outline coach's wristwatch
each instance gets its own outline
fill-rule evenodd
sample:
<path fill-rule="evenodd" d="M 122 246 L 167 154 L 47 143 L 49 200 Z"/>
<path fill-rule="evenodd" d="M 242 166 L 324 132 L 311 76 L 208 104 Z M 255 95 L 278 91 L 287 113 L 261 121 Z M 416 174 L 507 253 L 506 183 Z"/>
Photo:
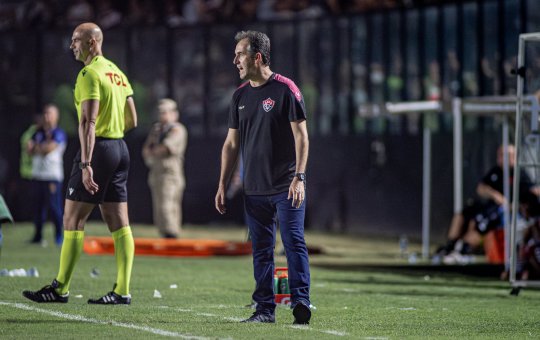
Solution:
<path fill-rule="evenodd" d="M 306 176 L 305 173 L 297 173 L 296 172 L 295 177 L 297 177 L 299 181 L 304 182 L 306 180 Z"/>
<path fill-rule="evenodd" d="M 83 170 L 84 169 L 90 166 L 91 166 L 91 162 L 79 162 L 79 169 Z"/>

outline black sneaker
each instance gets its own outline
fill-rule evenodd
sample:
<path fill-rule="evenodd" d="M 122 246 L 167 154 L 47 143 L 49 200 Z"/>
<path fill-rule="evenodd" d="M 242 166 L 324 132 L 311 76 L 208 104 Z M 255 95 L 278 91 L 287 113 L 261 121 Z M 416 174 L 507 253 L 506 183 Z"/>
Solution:
<path fill-rule="evenodd" d="M 256 311 L 250 318 L 240 321 L 243 323 L 275 323 L 275 315 L 258 311 Z"/>
<path fill-rule="evenodd" d="M 309 324 L 309 323 L 311 316 L 311 311 L 309 307 L 304 304 L 300 302 L 296 304 L 296 305 L 293 309 L 293 315 L 295 318 L 293 324 L 301 324 L 305 325 Z"/>
<path fill-rule="evenodd" d="M 120 304 L 130 305 L 131 301 L 131 297 L 130 295 L 125 297 L 115 293 L 114 290 L 115 285 L 113 288 L 113 291 L 108 292 L 106 295 L 97 299 L 89 299 L 87 304 L 115 305 Z"/>
<path fill-rule="evenodd" d="M 55 289 L 59 287 L 58 281 L 55 278 L 51 284 L 44 287 L 37 291 L 23 291 L 23 296 L 35 302 L 42 303 L 67 303 L 69 294 L 63 295 L 58 294 Z"/>

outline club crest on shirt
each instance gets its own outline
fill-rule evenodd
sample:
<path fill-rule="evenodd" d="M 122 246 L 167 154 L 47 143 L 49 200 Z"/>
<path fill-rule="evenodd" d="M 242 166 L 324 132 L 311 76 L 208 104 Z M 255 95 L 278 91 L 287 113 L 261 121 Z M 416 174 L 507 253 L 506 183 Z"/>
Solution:
<path fill-rule="evenodd" d="M 275 101 L 273 100 L 270 97 L 262 101 L 263 109 L 266 111 L 264 112 L 268 112 L 274 107 Z"/>

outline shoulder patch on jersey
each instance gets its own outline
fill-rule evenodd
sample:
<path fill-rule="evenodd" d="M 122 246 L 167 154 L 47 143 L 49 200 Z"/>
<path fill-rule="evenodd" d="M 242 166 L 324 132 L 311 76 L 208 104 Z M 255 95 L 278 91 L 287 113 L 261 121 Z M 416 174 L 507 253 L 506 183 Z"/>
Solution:
<path fill-rule="evenodd" d="M 275 80 L 280 82 L 286 84 L 294 95 L 297 100 L 300 101 L 302 100 L 302 95 L 299 89 L 296 85 L 292 80 L 281 75 L 276 73 L 274 77 Z"/>

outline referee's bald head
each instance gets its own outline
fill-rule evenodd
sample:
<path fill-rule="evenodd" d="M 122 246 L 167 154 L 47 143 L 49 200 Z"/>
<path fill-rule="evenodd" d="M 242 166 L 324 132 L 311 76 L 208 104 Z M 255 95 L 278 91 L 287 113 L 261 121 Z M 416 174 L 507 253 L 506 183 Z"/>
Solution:
<path fill-rule="evenodd" d="M 81 36 L 81 37 L 90 39 L 91 38 L 95 39 L 97 43 L 101 46 L 103 42 L 103 33 L 99 26 L 94 23 L 89 22 L 81 24 L 75 28 L 75 32 L 79 32 Z"/>

